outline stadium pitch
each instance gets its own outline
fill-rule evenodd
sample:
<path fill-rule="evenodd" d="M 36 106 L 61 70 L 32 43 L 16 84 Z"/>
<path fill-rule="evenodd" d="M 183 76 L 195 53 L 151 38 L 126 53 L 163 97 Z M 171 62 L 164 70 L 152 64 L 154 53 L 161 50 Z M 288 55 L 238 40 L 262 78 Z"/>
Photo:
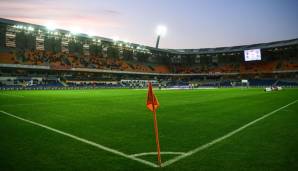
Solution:
<path fill-rule="evenodd" d="M 158 168 L 156 161 L 155 143 L 152 114 L 145 108 L 146 96 L 146 91 L 135 91 L 124 89 L 104 89 L 100 90 L 48 90 L 26 91 L 0 91 L 0 170 L 159 170 L 298 170 L 298 152 L 297 148 L 298 140 L 298 89 L 287 89 L 276 92 L 265 92 L 261 89 L 223 89 L 154 91 L 160 103 L 160 107 L 157 114 L 159 125 L 159 132 L 162 155 L 162 168 Z"/>

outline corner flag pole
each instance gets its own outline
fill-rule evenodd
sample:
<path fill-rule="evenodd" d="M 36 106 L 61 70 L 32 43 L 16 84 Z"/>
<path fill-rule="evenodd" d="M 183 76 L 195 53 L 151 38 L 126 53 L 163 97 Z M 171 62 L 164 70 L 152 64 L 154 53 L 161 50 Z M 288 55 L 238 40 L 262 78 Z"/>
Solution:
<path fill-rule="evenodd" d="M 158 129 L 157 120 L 156 111 L 159 106 L 159 103 L 153 92 L 152 87 L 152 83 L 150 82 L 148 82 L 148 88 L 147 101 L 146 105 L 149 110 L 153 113 L 154 123 L 155 134 L 157 150 L 157 157 L 159 166 L 161 167 L 162 162 L 161 161 L 160 146 L 159 142 Z"/>
<path fill-rule="evenodd" d="M 155 133 L 156 139 L 157 151 L 158 163 L 161 168 L 161 161 L 160 146 L 159 142 L 158 127 L 157 123 L 156 110 L 154 108 L 153 106 L 153 109 L 154 123 Z"/>

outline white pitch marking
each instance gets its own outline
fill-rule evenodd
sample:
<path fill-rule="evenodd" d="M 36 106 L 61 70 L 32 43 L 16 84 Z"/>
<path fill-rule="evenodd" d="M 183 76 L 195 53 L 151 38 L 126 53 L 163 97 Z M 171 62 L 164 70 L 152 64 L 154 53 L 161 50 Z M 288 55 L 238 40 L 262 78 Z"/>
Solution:
<path fill-rule="evenodd" d="M 142 156 L 151 155 L 155 155 L 158 153 L 156 152 L 145 152 L 143 153 L 131 154 L 130 156 L 138 157 Z M 176 155 L 181 155 L 186 153 L 184 152 L 161 152 L 161 154 L 165 154 Z"/>
<path fill-rule="evenodd" d="M 81 102 L 78 100 L 71 100 L 73 101 L 61 102 L 49 102 L 33 103 L 27 103 L 11 104 L 6 104 L 0 105 L 0 107 L 8 107 L 23 106 L 29 106 L 42 105 L 46 105 L 51 104 L 55 105 L 66 104 L 68 102 Z M 80 105 L 83 103 L 72 103 L 70 104 Z"/>
<path fill-rule="evenodd" d="M 8 96 L 15 97 L 19 97 L 24 98 L 25 96 L 13 94 L 0 93 L 0 95 Z"/>
<path fill-rule="evenodd" d="M 230 132 L 227 134 L 208 143 L 204 145 L 198 147 L 181 155 L 162 163 L 162 167 L 168 166 L 178 161 L 194 154 L 198 152 L 208 148 L 213 145 L 222 141 L 232 136 L 237 133 L 254 124 L 268 117 L 285 108 L 296 103 L 298 100 L 296 100 L 292 102 L 271 112 L 264 115 L 255 120 L 250 122 L 235 130 Z"/>
<path fill-rule="evenodd" d="M 56 104 L 64 104 L 68 102 L 46 102 L 48 103 L 42 102 L 44 103 L 26 103 L 12 104 L 6 104 L 0 105 L 0 107 L 8 107 L 23 106 L 30 106 L 41 105 Z"/>
<path fill-rule="evenodd" d="M 102 145 L 86 139 L 82 138 L 79 137 L 65 132 L 39 123 L 26 119 L 23 118 L 12 114 L 4 111 L 0 111 L 1 113 L 12 117 L 20 120 L 46 129 L 57 133 L 71 138 L 76 140 L 90 145 L 96 147 L 105 151 L 107 151 L 120 156 L 133 160 L 146 165 L 153 167 L 159 167 L 159 166 L 151 162 L 141 159 L 129 155 L 119 151 Z"/>

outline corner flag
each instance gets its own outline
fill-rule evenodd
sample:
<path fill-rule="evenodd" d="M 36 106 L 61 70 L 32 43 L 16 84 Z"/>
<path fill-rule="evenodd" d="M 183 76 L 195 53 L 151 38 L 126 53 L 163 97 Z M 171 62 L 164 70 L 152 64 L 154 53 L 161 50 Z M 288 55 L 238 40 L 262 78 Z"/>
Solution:
<path fill-rule="evenodd" d="M 148 87 L 147 102 L 147 108 L 152 112 L 157 111 L 155 110 L 159 107 L 159 103 L 156 97 L 153 92 L 152 87 L 152 86 L 151 82 L 148 83 Z"/>
<path fill-rule="evenodd" d="M 147 108 L 152 112 L 153 112 L 154 122 L 155 134 L 156 138 L 157 152 L 157 157 L 159 166 L 161 166 L 161 161 L 160 148 L 158 132 L 158 128 L 156 115 L 156 111 L 159 106 L 159 103 L 153 92 L 152 87 L 151 81 L 150 83 L 149 81 L 148 86 L 147 102 L 146 104 Z"/>

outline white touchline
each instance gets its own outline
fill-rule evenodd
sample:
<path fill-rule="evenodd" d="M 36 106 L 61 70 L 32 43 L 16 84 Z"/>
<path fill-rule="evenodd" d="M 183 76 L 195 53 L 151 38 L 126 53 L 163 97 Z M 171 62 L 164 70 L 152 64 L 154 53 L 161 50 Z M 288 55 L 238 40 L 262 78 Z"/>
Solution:
<path fill-rule="evenodd" d="M 145 152 L 143 153 L 131 154 L 130 156 L 138 157 L 142 156 L 151 155 L 155 155 L 158 153 L 156 152 Z M 185 153 L 186 152 L 160 152 L 160 154 L 164 154 L 175 155 L 181 155 Z"/>
<path fill-rule="evenodd" d="M 58 104 L 64 104 L 68 102 L 43 102 L 41 103 L 26 103 L 12 104 L 6 104 L 0 105 L 0 107 L 8 107 L 23 106 L 29 106 L 42 105 L 55 104 L 53 105 Z"/>
<path fill-rule="evenodd" d="M 59 102 L 49 102 L 33 103 L 27 103 L 11 104 L 6 104 L 0 105 L 0 107 L 8 107 L 23 106 L 29 106 L 42 105 L 46 105 L 50 104 L 57 105 L 63 105 L 69 102 L 82 102 L 84 101 L 75 100 L 71 100 L 73 101 L 61 102 L 63 101 Z M 84 103 L 70 103 L 73 104 L 77 105 L 81 105 Z"/>
<path fill-rule="evenodd" d="M 159 166 L 151 162 L 129 155 L 119 151 L 102 145 L 86 139 L 82 138 L 79 137 L 65 132 L 39 123 L 26 119 L 23 118 L 12 114 L 4 111 L 0 111 L 1 113 L 6 115 L 34 125 L 41 127 L 46 129 L 57 133 L 71 138 L 81 142 L 85 143 L 103 150 L 106 151 L 110 152 L 123 157 L 133 160 L 146 165 L 153 167 L 159 167 Z"/>
<path fill-rule="evenodd" d="M 255 120 L 250 122 L 235 130 L 231 132 L 206 144 L 198 147 L 181 155 L 167 161 L 163 163 L 162 162 L 162 167 L 168 166 L 178 161 L 194 154 L 207 148 L 208 148 L 213 145 L 217 143 L 230 137 L 248 127 L 258 122 L 259 121 L 264 119 L 285 108 L 296 103 L 298 100 L 296 100 L 292 102 L 271 112 L 264 115 Z"/>
<path fill-rule="evenodd" d="M 13 94 L 0 93 L 0 95 L 8 96 L 15 97 L 19 97 L 24 98 L 25 96 Z"/>

